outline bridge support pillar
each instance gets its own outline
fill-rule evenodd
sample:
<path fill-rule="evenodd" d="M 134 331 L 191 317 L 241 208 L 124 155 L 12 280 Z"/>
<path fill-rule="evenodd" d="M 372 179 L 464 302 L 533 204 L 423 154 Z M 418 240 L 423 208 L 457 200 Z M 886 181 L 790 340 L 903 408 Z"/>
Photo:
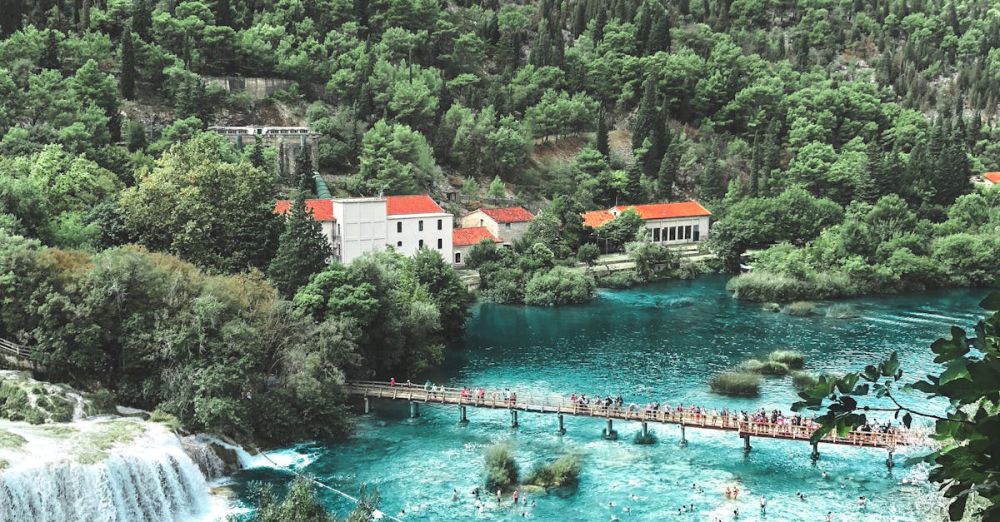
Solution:
<path fill-rule="evenodd" d="M 648 439 L 649 435 L 648 424 L 647 422 L 643 421 L 641 425 L 641 435 L 643 439 Z"/>
<path fill-rule="evenodd" d="M 606 427 L 603 431 L 602 436 L 607 440 L 614 440 L 617 438 L 617 434 L 613 428 L 613 418 L 606 418 Z"/>
<path fill-rule="evenodd" d="M 466 424 L 468 423 L 467 414 L 467 407 L 463 405 L 462 405 L 458 408 L 460 408 L 460 418 L 459 423 L 462 424 Z"/>
<path fill-rule="evenodd" d="M 687 445 L 686 434 L 686 428 L 684 424 L 680 424 L 681 434 L 681 446 L 685 446 Z"/>
<path fill-rule="evenodd" d="M 750 452 L 752 448 L 750 442 L 750 438 L 749 434 L 745 434 L 740 436 L 744 439 L 744 450 L 745 454 Z"/>
<path fill-rule="evenodd" d="M 410 404 L 410 418 L 416 418 L 420 416 L 419 409 L 419 403 L 415 401 L 411 401 Z"/>
<path fill-rule="evenodd" d="M 815 461 L 819 459 L 820 455 L 818 451 L 818 443 L 812 443 L 812 448 L 811 457 L 813 461 Z"/>
<path fill-rule="evenodd" d="M 370 414 L 372 409 L 371 406 L 371 399 L 368 397 L 364 397 L 363 402 L 363 410 L 365 415 Z"/>
<path fill-rule="evenodd" d="M 518 418 L 518 411 L 513 409 L 511 411 L 511 427 L 516 429 L 519 425 Z"/>
<path fill-rule="evenodd" d="M 557 417 L 558 417 L 558 425 L 559 425 L 557 433 L 560 435 L 562 435 L 566 433 L 566 429 L 564 427 L 564 415 L 560 413 Z"/>
<path fill-rule="evenodd" d="M 887 467 L 891 470 L 894 466 L 894 459 L 893 461 L 894 452 L 891 448 L 888 452 L 888 456 L 886 462 Z"/>

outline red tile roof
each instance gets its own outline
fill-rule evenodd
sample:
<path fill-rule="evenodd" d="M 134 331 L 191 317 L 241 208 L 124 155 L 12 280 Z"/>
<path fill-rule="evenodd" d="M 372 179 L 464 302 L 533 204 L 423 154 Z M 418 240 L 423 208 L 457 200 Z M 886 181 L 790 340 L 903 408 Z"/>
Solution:
<path fill-rule="evenodd" d="M 597 228 L 606 223 L 614 219 L 614 215 L 610 212 L 606 210 L 599 210 L 595 211 L 590 211 L 584 212 L 583 216 L 584 224 L 592 228 Z"/>
<path fill-rule="evenodd" d="M 629 208 L 635 209 L 643 220 L 649 220 L 692 217 L 712 216 L 711 212 L 706 209 L 696 201 L 685 201 L 687 202 L 669 203 L 661 203 L 638 205 L 627 205 L 617 206 L 616 209 L 621 212 Z"/>
<path fill-rule="evenodd" d="M 333 208 L 332 200 L 328 199 L 308 199 L 305 201 L 307 210 L 311 210 L 316 221 L 334 221 Z M 274 212 L 279 215 L 287 213 L 290 209 L 291 203 L 289 200 L 278 200 L 275 205 Z"/>
<path fill-rule="evenodd" d="M 995 184 L 1000 184 L 1000 172 L 988 172 L 983 174 L 983 177 Z"/>
<path fill-rule="evenodd" d="M 498 244 L 502 241 L 496 237 L 485 227 L 470 227 L 468 228 L 458 228 L 453 230 L 453 246 L 468 246 L 477 244 L 484 240 L 488 240 Z"/>
<path fill-rule="evenodd" d="M 442 208 L 426 194 L 421 195 L 389 196 L 385 197 L 387 204 L 387 215 L 426 214 L 444 212 Z"/>
<path fill-rule="evenodd" d="M 525 222 L 533 220 L 534 216 L 531 212 L 521 207 L 509 207 L 505 208 L 483 208 L 479 210 L 498 223 L 508 223 Z"/>

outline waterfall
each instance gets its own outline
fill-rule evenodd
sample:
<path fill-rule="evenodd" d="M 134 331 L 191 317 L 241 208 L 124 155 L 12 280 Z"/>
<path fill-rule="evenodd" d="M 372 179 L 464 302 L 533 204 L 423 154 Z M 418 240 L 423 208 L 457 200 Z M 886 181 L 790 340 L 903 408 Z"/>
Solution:
<path fill-rule="evenodd" d="M 156 521 L 182 521 L 205 517 L 213 506 L 205 479 L 194 462 L 184 451 L 179 440 L 168 432 L 152 429 L 142 440 L 115 448 L 104 459 L 90 465 L 66 459 L 42 459 L 37 464 L 27 460 L 16 463 L 0 474 L 0 520 L 7 522 L 59 522 L 80 520 L 107 522 Z"/>

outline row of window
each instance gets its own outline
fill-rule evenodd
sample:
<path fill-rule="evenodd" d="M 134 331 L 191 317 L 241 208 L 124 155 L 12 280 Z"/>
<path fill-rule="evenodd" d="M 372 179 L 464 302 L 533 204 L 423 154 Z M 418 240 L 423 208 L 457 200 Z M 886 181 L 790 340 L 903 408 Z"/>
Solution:
<path fill-rule="evenodd" d="M 442 251 L 443 247 L 443 239 L 439 238 L 437 240 L 437 249 Z M 424 240 L 421 238 L 418 242 L 418 248 L 424 248 Z M 397 248 L 403 248 L 403 241 L 397 241 Z"/>
<path fill-rule="evenodd" d="M 688 225 L 684 226 L 666 227 L 652 229 L 652 241 L 655 242 L 690 240 L 696 242 L 700 240 L 700 232 L 699 225 Z"/>
<path fill-rule="evenodd" d="M 397 233 L 403 233 L 403 221 L 397 221 Z M 424 231 L 424 220 L 418 220 L 418 231 Z M 443 220 L 438 218 L 437 223 L 437 230 L 443 230 Z"/>

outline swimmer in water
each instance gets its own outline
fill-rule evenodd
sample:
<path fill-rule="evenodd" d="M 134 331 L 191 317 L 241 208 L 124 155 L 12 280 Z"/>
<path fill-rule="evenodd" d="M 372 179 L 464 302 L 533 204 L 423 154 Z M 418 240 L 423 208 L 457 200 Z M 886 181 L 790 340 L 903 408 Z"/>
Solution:
<path fill-rule="evenodd" d="M 452 502 L 456 502 L 457 501 L 459 496 L 456 488 L 455 490 L 454 488 L 452 498 Z"/>
<path fill-rule="evenodd" d="M 761 496 L 760 499 L 760 508 L 761 514 L 766 514 L 766 501 L 765 497 Z"/>
<path fill-rule="evenodd" d="M 826 471 L 823 471 L 821 475 L 823 479 L 827 479 L 829 475 L 828 474 Z"/>
<path fill-rule="evenodd" d="M 725 488 L 725 495 L 727 498 L 731 497 L 732 493 L 730 487 L 727 485 Z"/>
<path fill-rule="evenodd" d="M 833 520 L 832 516 L 832 512 L 828 512 L 827 516 L 826 517 L 826 522 L 832 522 Z"/>

